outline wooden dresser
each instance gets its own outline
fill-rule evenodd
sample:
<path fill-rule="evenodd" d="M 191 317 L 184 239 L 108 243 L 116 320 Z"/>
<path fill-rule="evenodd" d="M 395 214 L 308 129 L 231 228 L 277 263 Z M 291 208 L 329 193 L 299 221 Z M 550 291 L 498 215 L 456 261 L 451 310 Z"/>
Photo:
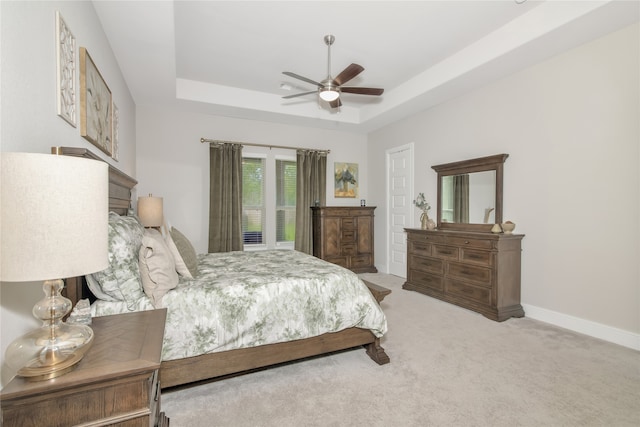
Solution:
<path fill-rule="evenodd" d="M 349 269 L 357 273 L 372 272 L 377 272 L 374 263 L 374 213 L 375 207 L 312 207 L 313 213 L 313 255 L 317 257 Z"/>
<path fill-rule="evenodd" d="M 460 306 L 480 313 L 493 320 L 503 321 L 511 317 L 521 317 L 525 314 L 520 303 L 521 243 L 524 235 L 442 230 L 404 229 L 407 233 L 407 279 L 402 288 L 416 291 Z"/>
<path fill-rule="evenodd" d="M 2 389 L 0 396 L 2 412 L 2 426 L 32 426 L 63 427 L 80 425 L 85 426 L 112 426 L 140 427 L 169 426 L 169 421 L 160 410 L 160 386 L 158 378 L 166 313 L 166 309 L 156 310 L 94 318 L 91 326 L 94 331 L 94 342 L 77 367 L 69 373 L 51 380 L 31 382 L 16 377 Z"/>

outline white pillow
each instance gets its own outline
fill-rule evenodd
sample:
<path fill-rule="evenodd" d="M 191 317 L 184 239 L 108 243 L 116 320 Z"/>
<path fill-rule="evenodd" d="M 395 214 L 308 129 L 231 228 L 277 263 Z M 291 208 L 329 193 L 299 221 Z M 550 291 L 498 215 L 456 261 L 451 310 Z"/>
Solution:
<path fill-rule="evenodd" d="M 174 259 L 162 236 L 159 231 L 152 229 L 147 229 L 142 239 L 142 243 L 139 254 L 139 265 L 141 278 L 144 292 L 150 299 L 154 307 L 158 308 L 162 307 L 162 299 L 167 292 L 177 286 L 179 280 Z"/>

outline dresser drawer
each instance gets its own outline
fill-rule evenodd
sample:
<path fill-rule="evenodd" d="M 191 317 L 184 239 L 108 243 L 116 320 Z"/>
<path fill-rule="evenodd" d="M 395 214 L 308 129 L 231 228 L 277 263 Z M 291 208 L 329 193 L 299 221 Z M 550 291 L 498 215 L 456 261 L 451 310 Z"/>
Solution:
<path fill-rule="evenodd" d="M 355 228 L 355 222 L 353 218 L 343 218 L 341 222 L 342 229 L 345 230 L 354 230 Z"/>
<path fill-rule="evenodd" d="M 372 265 L 372 260 L 370 255 L 357 255 L 359 256 L 355 256 L 351 257 L 350 262 L 350 267 L 365 267 L 371 265 Z"/>
<path fill-rule="evenodd" d="M 341 242 L 354 242 L 355 240 L 355 231 L 353 230 L 348 230 L 344 229 L 341 234 Z"/>
<path fill-rule="evenodd" d="M 409 253 L 414 253 L 414 254 L 427 256 L 431 255 L 431 247 L 432 247 L 431 243 L 426 242 L 422 241 L 408 241 L 409 249 Z"/>
<path fill-rule="evenodd" d="M 446 293 L 455 296 L 460 297 L 486 305 L 491 304 L 491 289 L 473 285 L 455 280 L 447 279 L 446 284 Z"/>
<path fill-rule="evenodd" d="M 335 257 L 331 256 L 333 257 L 325 257 L 324 259 L 328 262 L 347 268 L 348 268 L 347 261 L 347 257 Z"/>
<path fill-rule="evenodd" d="M 491 240 L 479 239 L 468 238 L 462 237 L 451 237 L 451 236 L 447 238 L 447 243 L 457 246 L 464 247 L 468 247 L 488 249 L 492 248 L 493 244 Z"/>
<path fill-rule="evenodd" d="M 416 285 L 425 287 L 442 292 L 444 291 L 444 281 L 443 277 L 433 274 L 427 273 L 412 269 L 409 272 L 409 281 Z"/>
<path fill-rule="evenodd" d="M 459 256 L 459 250 L 457 247 L 440 245 L 432 245 L 432 255 L 436 257 L 447 259 L 452 259 L 457 260 Z"/>
<path fill-rule="evenodd" d="M 441 235 L 432 234 L 418 233 L 414 232 L 414 233 L 409 232 L 408 236 L 408 240 L 416 242 L 442 243 L 446 241 L 445 237 Z"/>
<path fill-rule="evenodd" d="M 448 266 L 448 275 L 452 277 L 470 280 L 483 285 L 490 286 L 491 284 L 491 269 L 483 267 L 451 262 Z"/>
<path fill-rule="evenodd" d="M 474 250 L 473 249 L 461 248 L 460 256 L 460 260 L 464 262 L 468 262 L 486 266 L 492 266 L 492 252 L 488 251 Z"/>
<path fill-rule="evenodd" d="M 341 254 L 349 256 L 358 254 L 357 253 L 356 245 L 352 244 L 343 244 L 341 248 Z"/>
<path fill-rule="evenodd" d="M 409 262 L 410 268 L 426 272 L 431 272 L 436 274 L 443 275 L 444 273 L 444 262 L 440 259 L 420 257 L 413 255 L 409 255 Z"/>

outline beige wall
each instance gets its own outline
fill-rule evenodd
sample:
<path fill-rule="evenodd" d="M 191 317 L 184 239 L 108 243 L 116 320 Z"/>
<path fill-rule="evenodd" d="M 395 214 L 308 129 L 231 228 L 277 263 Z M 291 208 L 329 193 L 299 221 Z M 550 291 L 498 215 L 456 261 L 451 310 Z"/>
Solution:
<path fill-rule="evenodd" d="M 359 205 L 360 198 L 368 199 L 368 169 L 366 153 L 366 136 L 342 131 L 326 130 L 182 112 L 152 107 L 137 107 L 138 133 L 138 195 L 145 195 L 149 193 L 163 197 L 165 215 L 172 225 L 184 232 L 199 252 L 206 252 L 208 243 L 209 156 L 208 145 L 200 143 L 200 138 L 227 140 L 259 144 L 266 144 L 331 150 L 327 160 L 327 205 Z M 360 176 L 359 197 L 355 199 L 334 199 L 332 173 L 334 162 L 358 163 Z M 246 146 L 242 152 L 260 152 L 259 148 Z M 292 150 L 273 150 L 278 153 L 296 156 Z"/>
<path fill-rule="evenodd" d="M 504 218 L 517 224 L 516 232 L 527 234 L 523 241 L 522 300 L 528 315 L 598 336 L 617 339 L 621 343 L 640 348 L 640 249 L 640 151 L 639 28 L 637 24 L 562 54 L 454 100 L 386 127 L 369 136 L 369 169 L 378 171 L 385 166 L 385 149 L 415 142 L 415 192 L 424 192 L 432 203 L 436 203 L 436 175 L 430 165 L 501 153 L 509 153 L 505 166 Z M 376 265 L 386 265 L 385 209 L 380 208 L 376 220 Z M 369 188 L 385 187 L 384 174 L 370 174 Z M 375 200 L 382 207 L 385 201 Z"/>
<path fill-rule="evenodd" d="M 131 175 L 135 175 L 135 105 L 93 8 L 92 3 L 87 1 L 31 2 L 14 2 L 0 1 L 0 59 L 2 66 L 0 79 L 1 91 L 0 116 L 0 151 L 11 151 L 49 153 L 51 146 L 67 146 L 87 148 Z M 75 37 L 77 48 L 86 47 L 109 87 L 120 112 L 120 161 L 115 163 L 80 135 L 79 126 L 74 128 L 56 114 L 56 62 L 55 11 L 61 11 L 63 18 Z M 3 283 L 0 287 L 0 364 L 4 362 L 4 351 L 12 340 L 40 324 L 31 314 L 33 304 L 43 297 L 42 284 Z M 2 365 L 2 384 L 11 375 Z M 79 68 L 75 83 L 79 89 Z"/>

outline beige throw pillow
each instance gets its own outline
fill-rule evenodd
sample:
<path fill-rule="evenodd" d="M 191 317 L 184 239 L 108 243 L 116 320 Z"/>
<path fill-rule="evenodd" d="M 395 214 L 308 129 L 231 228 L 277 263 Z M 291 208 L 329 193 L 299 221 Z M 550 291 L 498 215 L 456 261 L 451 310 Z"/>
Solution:
<path fill-rule="evenodd" d="M 145 294 L 149 297 L 154 307 L 158 308 L 162 307 L 162 299 L 167 292 L 177 286 L 179 280 L 174 259 L 167 245 L 161 235 L 157 230 L 147 229 L 142 239 L 142 243 L 139 254 L 139 266 L 142 283 Z"/>
<path fill-rule="evenodd" d="M 193 277 L 197 277 L 197 269 L 198 263 L 197 254 L 194 247 L 188 239 L 179 231 L 174 227 L 172 227 L 170 233 L 171 237 L 177 248 L 185 264 Z"/>

